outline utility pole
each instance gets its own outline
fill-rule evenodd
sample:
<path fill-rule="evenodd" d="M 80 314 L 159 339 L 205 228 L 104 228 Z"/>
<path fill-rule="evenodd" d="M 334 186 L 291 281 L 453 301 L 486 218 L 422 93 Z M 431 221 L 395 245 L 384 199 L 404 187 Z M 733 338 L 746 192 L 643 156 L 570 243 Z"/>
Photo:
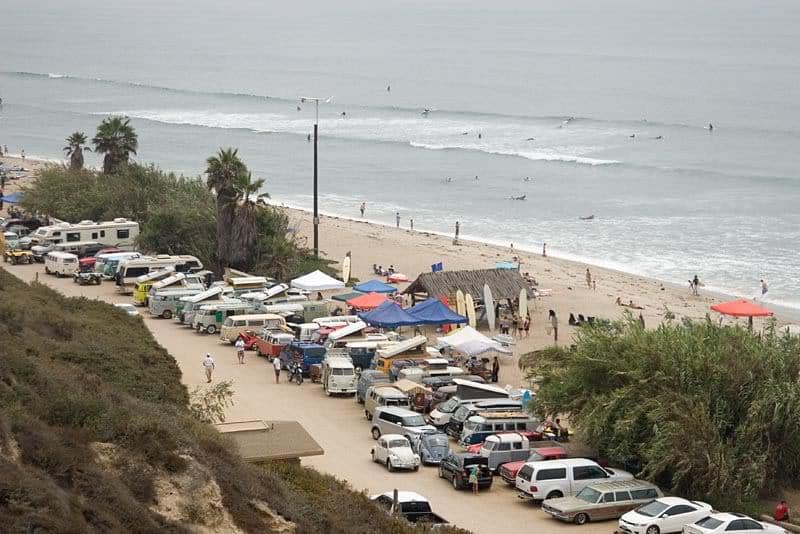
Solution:
<path fill-rule="evenodd" d="M 300 101 L 303 103 L 312 99 L 315 103 L 315 113 L 313 151 L 313 248 L 315 257 L 319 257 L 319 223 L 318 200 L 318 133 L 319 111 L 319 103 L 321 99 L 326 103 L 330 102 L 332 97 L 324 99 L 317 97 L 301 97 Z"/>

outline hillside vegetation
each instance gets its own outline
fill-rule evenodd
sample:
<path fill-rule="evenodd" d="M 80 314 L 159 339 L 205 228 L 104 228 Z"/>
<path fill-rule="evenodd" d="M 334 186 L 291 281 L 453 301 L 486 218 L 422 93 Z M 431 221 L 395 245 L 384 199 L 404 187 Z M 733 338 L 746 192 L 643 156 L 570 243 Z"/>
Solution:
<path fill-rule="evenodd" d="M 309 469 L 287 465 L 256 466 L 244 463 L 227 440 L 211 427 L 192 418 L 187 406 L 189 399 L 174 359 L 156 343 L 139 319 L 132 318 L 102 302 L 64 297 L 41 284 L 26 285 L 0 268 L 0 532 L 187 532 L 191 531 L 404 533 L 423 532 L 374 508 L 365 495 L 351 491 L 343 482 Z"/>

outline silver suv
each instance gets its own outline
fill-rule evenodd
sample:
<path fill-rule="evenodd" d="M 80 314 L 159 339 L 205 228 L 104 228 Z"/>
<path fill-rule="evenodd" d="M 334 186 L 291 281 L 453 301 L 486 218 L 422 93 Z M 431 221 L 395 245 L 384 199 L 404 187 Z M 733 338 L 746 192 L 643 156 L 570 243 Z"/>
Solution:
<path fill-rule="evenodd" d="M 411 440 L 421 433 L 437 431 L 434 427 L 426 423 L 422 415 L 411 410 L 398 407 L 384 406 L 375 408 L 372 423 L 372 427 L 371 431 L 373 439 L 377 440 L 382 434 L 398 434 L 406 436 Z"/>

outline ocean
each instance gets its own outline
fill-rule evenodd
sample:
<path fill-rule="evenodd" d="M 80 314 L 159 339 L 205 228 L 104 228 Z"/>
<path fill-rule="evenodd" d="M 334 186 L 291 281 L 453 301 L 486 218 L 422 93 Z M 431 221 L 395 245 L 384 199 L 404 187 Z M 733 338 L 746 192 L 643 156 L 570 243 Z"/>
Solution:
<path fill-rule="evenodd" d="M 313 104 L 299 102 L 299 96 L 333 97 L 319 108 L 320 209 L 326 213 L 355 217 L 365 201 L 367 219 L 392 224 L 398 211 L 404 226 L 449 233 L 459 220 L 462 236 L 537 251 L 545 241 L 551 254 L 681 284 L 697 274 L 709 289 L 750 298 L 756 295 L 762 278 L 771 286 L 765 302 L 800 309 L 798 251 L 800 240 L 800 38 L 800 2 L 751 0 L 647 2 L 627 0 L 557 2 L 502 0 L 490 3 L 447 0 L 300 2 L 127 0 L 70 2 L 5 0 L 0 21 L 0 140 L 11 152 L 60 159 L 65 137 L 77 129 L 91 135 L 102 117 L 112 113 L 130 116 L 141 140 L 137 160 L 191 175 L 203 173 L 205 159 L 221 147 L 234 146 L 277 201 L 304 208 L 311 207 Z"/>

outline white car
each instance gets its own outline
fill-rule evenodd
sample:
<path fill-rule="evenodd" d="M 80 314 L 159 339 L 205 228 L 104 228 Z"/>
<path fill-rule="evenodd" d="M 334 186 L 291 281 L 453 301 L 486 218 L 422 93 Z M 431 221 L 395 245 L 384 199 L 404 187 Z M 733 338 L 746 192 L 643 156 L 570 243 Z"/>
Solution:
<path fill-rule="evenodd" d="M 705 534 L 720 533 L 743 534 L 787 534 L 787 531 L 780 526 L 757 521 L 745 515 L 736 513 L 714 513 L 692 524 L 686 526 L 682 529 L 684 534 Z"/>
<path fill-rule="evenodd" d="M 665 534 L 682 532 L 684 526 L 695 522 L 711 514 L 713 509 L 709 504 L 698 501 L 692 501 L 676 497 L 663 497 L 654 500 L 632 511 L 626 513 L 620 518 L 618 526 L 620 532 L 627 534 Z"/>
<path fill-rule="evenodd" d="M 128 315 L 131 316 L 136 316 L 140 315 L 134 305 L 127 303 L 118 303 L 113 306 L 123 311 Z"/>
<path fill-rule="evenodd" d="M 409 440 L 404 436 L 397 434 L 385 434 L 378 439 L 376 446 L 371 450 L 372 461 L 386 465 L 384 466 L 391 472 L 397 469 L 410 469 L 415 471 L 419 469 L 420 463 L 420 457 L 412 449 Z"/>

